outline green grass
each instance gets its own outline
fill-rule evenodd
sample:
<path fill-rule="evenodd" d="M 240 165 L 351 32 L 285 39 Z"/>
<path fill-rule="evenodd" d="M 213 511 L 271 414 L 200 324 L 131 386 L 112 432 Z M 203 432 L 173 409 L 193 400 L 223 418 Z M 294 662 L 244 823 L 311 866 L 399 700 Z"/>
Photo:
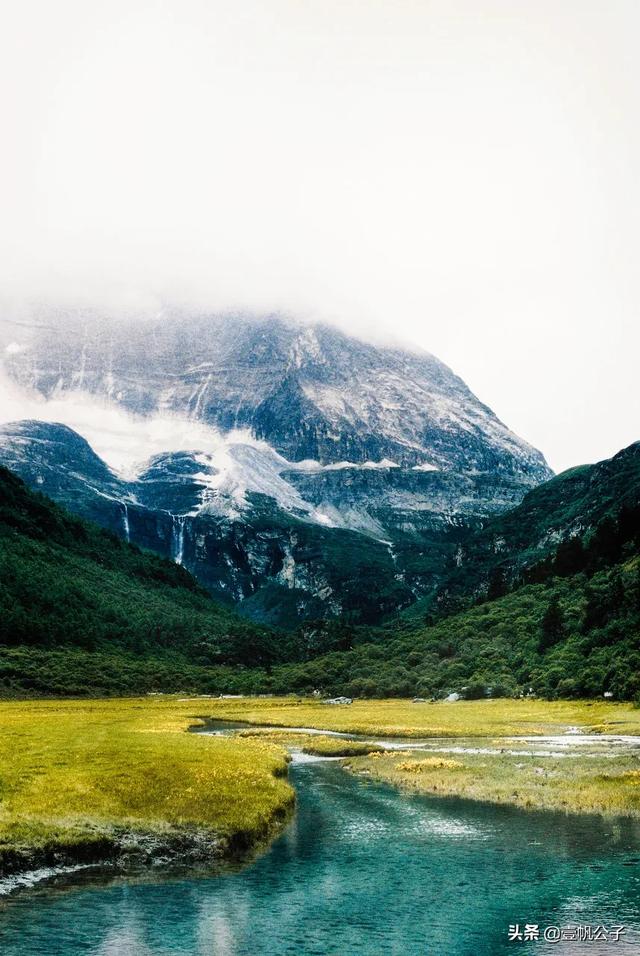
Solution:
<path fill-rule="evenodd" d="M 209 713 L 219 718 L 244 721 L 257 725 L 271 725 L 279 727 L 305 727 L 360 734 L 412 738 L 420 737 L 525 736 L 561 732 L 572 726 L 580 727 L 590 733 L 606 732 L 632 734 L 640 734 L 640 710 L 631 705 L 596 701 L 544 701 L 535 699 L 413 703 L 406 700 L 358 700 L 349 705 L 328 705 L 304 698 L 248 698 L 207 702 Z"/>
<path fill-rule="evenodd" d="M 212 856 L 226 854 L 235 848 L 248 847 L 269 836 L 286 817 L 293 804 L 293 791 L 285 779 L 287 760 L 284 749 L 265 741 L 218 738 L 186 733 L 188 726 L 198 723 L 194 703 L 165 698 L 132 700 L 51 702 L 5 702 L 0 705 L 0 865 L 10 868 L 22 856 L 28 859 L 32 851 L 59 852 L 85 859 L 115 850 L 124 833 L 141 841 L 153 836 L 171 844 L 196 835 L 205 844 L 209 844 Z"/>
<path fill-rule="evenodd" d="M 390 783 L 401 788 L 435 796 L 453 796 L 532 809 L 560 810 L 566 812 L 640 816 L 640 762 L 634 757 L 597 758 L 576 756 L 555 759 L 536 756 L 519 757 L 498 753 L 487 755 L 462 754 L 451 760 L 423 756 L 415 751 L 410 760 L 406 754 L 387 754 L 350 760 L 346 765 L 350 771 Z"/>

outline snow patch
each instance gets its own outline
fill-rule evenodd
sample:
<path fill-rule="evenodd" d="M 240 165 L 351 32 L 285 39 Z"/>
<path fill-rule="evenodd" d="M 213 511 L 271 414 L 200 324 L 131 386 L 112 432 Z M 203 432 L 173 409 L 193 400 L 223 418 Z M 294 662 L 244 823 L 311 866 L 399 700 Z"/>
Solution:
<path fill-rule="evenodd" d="M 319 461 L 308 459 L 298 462 L 287 463 L 287 469 L 292 471 L 315 472 L 327 472 L 351 469 L 358 470 L 363 469 L 370 470 L 396 468 L 400 467 L 398 463 L 386 458 L 379 461 L 374 461 L 368 460 L 362 463 L 358 463 L 345 460 L 333 463 L 323 465 Z"/>

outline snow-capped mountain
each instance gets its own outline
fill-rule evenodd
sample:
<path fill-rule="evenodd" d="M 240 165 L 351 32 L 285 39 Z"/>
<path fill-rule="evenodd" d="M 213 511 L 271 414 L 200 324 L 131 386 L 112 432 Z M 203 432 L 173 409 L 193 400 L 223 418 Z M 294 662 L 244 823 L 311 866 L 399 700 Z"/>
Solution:
<path fill-rule="evenodd" d="M 314 506 L 304 501 L 286 481 L 279 479 L 268 454 L 246 445 L 230 446 L 209 455 L 197 452 L 176 452 L 156 455 L 140 466 L 136 475 L 120 476 L 95 454 L 84 439 L 65 425 L 38 421 L 26 421 L 0 426 L 0 462 L 21 476 L 32 487 L 45 493 L 69 509 L 96 522 L 128 541 L 154 551 L 187 567 L 214 595 L 235 602 L 244 615 L 279 624 L 291 624 L 300 619 L 343 615 L 370 622 L 415 600 L 410 585 L 398 574 L 394 550 L 388 541 L 332 525 L 316 516 Z M 241 463 L 240 469 L 226 467 L 234 455 Z"/>
<path fill-rule="evenodd" d="M 25 413 L 51 422 L 22 421 L 0 428 L 0 461 L 62 503 L 132 541 L 183 563 L 213 592 L 241 602 L 249 615 L 277 621 L 347 612 L 371 621 L 433 589 L 468 529 L 518 503 L 525 492 L 551 474 L 541 454 L 509 431 L 446 366 L 428 354 L 371 346 L 325 325 L 305 326 L 280 318 L 166 316 L 133 324 L 67 315 L 39 321 L 38 328 L 14 327 L 4 346 L 4 366 L 24 398 Z M 126 469 L 115 451 L 127 437 L 137 453 Z M 74 426 L 74 430 L 52 422 L 52 415 Z"/>
<path fill-rule="evenodd" d="M 173 412 L 215 425 L 221 432 L 246 428 L 290 461 L 314 460 L 321 464 L 378 462 L 387 459 L 403 467 L 422 466 L 467 473 L 487 472 L 508 474 L 531 486 L 551 474 L 541 454 L 511 432 L 445 365 L 427 353 L 374 346 L 350 337 L 328 325 L 306 326 L 278 317 L 166 315 L 135 323 L 83 316 L 47 317 L 37 329 L 23 329 L 5 349 L 5 365 L 15 380 L 49 398 L 74 389 L 106 397 L 135 413 L 144 415 Z"/>

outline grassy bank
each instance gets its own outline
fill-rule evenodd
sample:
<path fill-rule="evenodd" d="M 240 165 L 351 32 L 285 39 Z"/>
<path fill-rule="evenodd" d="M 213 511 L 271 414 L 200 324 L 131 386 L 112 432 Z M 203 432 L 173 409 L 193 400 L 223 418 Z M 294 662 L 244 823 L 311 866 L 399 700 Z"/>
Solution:
<path fill-rule="evenodd" d="M 169 698 L 147 698 L 142 700 L 1 702 L 0 707 L 0 869 L 6 872 L 46 865 L 109 858 L 153 859 L 178 855 L 183 859 L 211 859 L 236 853 L 266 839 L 287 816 L 293 805 L 293 792 L 286 780 L 286 755 L 283 749 L 268 741 L 215 738 L 184 733 L 202 711 L 202 705 Z"/>
<path fill-rule="evenodd" d="M 285 727 L 305 727 L 351 733 L 404 737 L 526 736 L 563 732 L 570 727 L 577 727 L 588 733 L 640 734 L 640 709 L 630 704 L 609 703 L 604 701 L 548 701 L 528 699 L 516 700 L 506 699 L 447 703 L 443 702 L 415 703 L 408 700 L 358 700 L 347 706 L 324 704 L 320 701 L 300 698 L 242 698 L 233 700 L 207 701 L 210 715 L 233 720 L 242 720 L 258 725 L 271 725 Z"/>
<path fill-rule="evenodd" d="M 581 755 L 579 751 L 567 757 L 517 756 L 502 752 L 498 738 L 562 734 L 569 728 L 578 728 L 596 739 L 601 733 L 640 735 L 640 710 L 629 705 L 600 702 L 509 700 L 445 703 L 413 703 L 401 700 L 357 701 L 347 706 L 333 706 L 306 700 L 247 699 L 215 702 L 213 709 L 219 716 L 257 723 L 406 738 L 408 748 L 402 752 L 375 753 L 373 744 L 353 742 L 361 751 L 349 750 L 348 741 L 306 735 L 289 731 L 263 732 L 264 737 L 300 747 L 305 752 L 350 757 L 344 764 L 350 771 L 429 795 L 454 796 L 533 809 L 560 810 L 566 812 L 640 816 L 640 759 L 630 755 L 612 757 Z M 432 754 L 411 750 L 411 740 L 422 737 L 447 737 L 452 738 L 487 737 L 494 740 L 492 753 Z M 518 743 L 508 749 L 527 750 L 527 743 Z M 256 729 L 241 731 L 241 735 L 255 737 Z"/>
<path fill-rule="evenodd" d="M 488 755 L 467 754 L 451 757 L 406 752 L 354 758 L 344 765 L 351 771 L 393 784 L 400 788 L 435 796 L 454 796 L 533 809 L 561 810 L 566 812 L 640 816 L 640 761 L 633 757 L 599 758 L 576 756 L 553 759 L 536 756 L 512 756 L 499 753 Z"/>
<path fill-rule="evenodd" d="M 243 739 L 250 739 L 267 740 L 291 748 L 299 750 L 306 754 L 329 757 L 343 757 L 360 756 L 384 752 L 384 746 L 374 741 L 363 741 L 331 736 L 282 730 L 270 730 L 257 728 L 238 732 L 238 736 Z"/>
<path fill-rule="evenodd" d="M 101 860 L 150 862 L 159 859 L 210 860 L 240 853 L 269 838 L 289 815 L 295 798 L 286 778 L 286 746 L 294 746 L 314 754 L 346 757 L 350 770 L 427 793 L 567 811 L 640 814 L 640 767 L 633 757 L 515 757 L 502 753 L 437 756 L 411 751 L 411 737 L 532 736 L 580 727 L 587 733 L 640 733 L 640 712 L 627 705 L 585 702 L 497 701 L 415 704 L 402 700 L 358 701 L 346 707 L 293 698 L 187 699 L 160 695 L 134 699 L 42 701 L 3 701 L 0 708 L 0 872 L 8 873 L 45 866 Z M 254 723 L 232 737 L 210 737 L 185 732 L 205 716 Z M 406 753 L 376 754 L 375 736 L 407 737 Z M 350 741 L 285 728 L 321 729 L 368 734 L 374 742 Z M 276 725 L 277 731 L 265 731 L 265 725 Z"/>

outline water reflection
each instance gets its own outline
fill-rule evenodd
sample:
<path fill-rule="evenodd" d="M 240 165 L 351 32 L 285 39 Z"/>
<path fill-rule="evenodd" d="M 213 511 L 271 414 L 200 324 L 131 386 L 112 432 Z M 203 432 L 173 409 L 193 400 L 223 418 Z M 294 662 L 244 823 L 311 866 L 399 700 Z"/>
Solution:
<path fill-rule="evenodd" d="M 333 762 L 294 765 L 291 772 L 299 797 L 298 814 L 284 835 L 250 867 L 213 876 L 184 876 L 160 882 L 81 882 L 76 874 L 73 892 L 48 889 L 21 895 L 0 914 L 2 956 L 80 956 L 264 956 L 327 954 L 435 954 L 439 956 L 499 956 L 503 953 L 586 953 L 640 951 L 640 831 L 637 821 L 566 817 L 560 814 L 528 814 L 517 810 L 446 799 L 433 800 L 403 795 L 382 785 L 351 777 Z M 507 943 L 507 928 L 511 923 L 565 924 L 577 922 L 627 925 L 628 931 L 621 945 L 604 950 L 596 944 Z"/>

